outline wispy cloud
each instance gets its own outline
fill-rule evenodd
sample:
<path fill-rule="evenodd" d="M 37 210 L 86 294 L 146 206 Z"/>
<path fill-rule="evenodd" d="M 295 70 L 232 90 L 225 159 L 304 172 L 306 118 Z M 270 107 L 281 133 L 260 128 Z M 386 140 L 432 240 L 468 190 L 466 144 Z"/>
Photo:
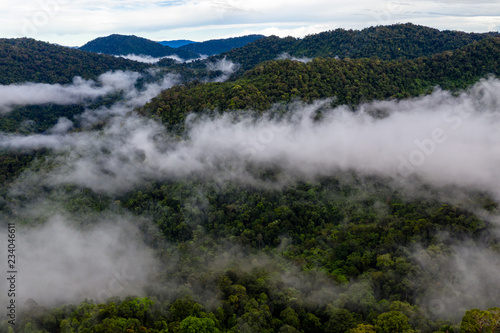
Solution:
<path fill-rule="evenodd" d="M 116 72 L 110 72 L 100 75 L 97 81 L 89 80 L 85 80 L 80 77 L 75 77 L 72 84 L 67 85 L 55 84 L 29 83 L 5 85 L 0 85 L 0 114 L 10 112 L 13 108 L 18 106 L 48 104 L 68 105 L 71 104 L 80 104 L 94 100 L 99 97 L 112 93 L 131 90 L 140 75 L 138 73 L 118 71 Z"/>
<path fill-rule="evenodd" d="M 60 166 L 44 177 L 44 181 L 53 184 L 72 183 L 89 187 L 99 192 L 125 191 L 149 178 L 164 179 L 196 175 L 218 179 L 236 180 L 259 183 L 252 173 L 252 166 L 278 168 L 283 171 L 277 175 L 276 186 L 291 181 L 329 175 L 338 171 L 354 170 L 363 174 L 374 174 L 397 179 L 418 179 L 436 186 L 458 186 L 490 192 L 500 200 L 500 174 L 497 169 L 500 162 L 500 136 L 496 128 L 500 122 L 498 110 L 500 91 L 500 81 L 489 78 L 458 97 L 439 90 L 431 95 L 398 102 L 394 101 L 376 102 L 360 106 L 355 113 L 345 106 L 329 110 L 328 101 L 309 105 L 291 105 L 286 117 L 278 119 L 272 111 L 262 116 L 226 114 L 217 118 L 190 117 L 187 123 L 187 132 L 182 140 L 171 134 L 159 123 L 120 111 L 102 131 L 61 135 L 28 136 L 4 135 L 0 140 L 0 147 L 7 149 L 26 149 L 46 146 L 62 154 L 56 164 Z M 318 122 L 313 119 L 320 109 L 324 118 Z"/>
<path fill-rule="evenodd" d="M 92 226 L 82 229 L 75 223 L 62 215 L 54 215 L 47 223 L 32 227 L 18 227 L 20 251 L 17 252 L 20 273 L 18 300 L 21 307 L 29 297 L 40 304 L 50 306 L 73 302 L 79 302 L 86 298 L 101 302 L 113 296 L 126 296 L 132 294 L 140 295 L 145 293 L 144 289 L 149 283 L 149 279 L 159 265 L 152 252 L 141 240 L 136 221 L 133 222 L 122 216 L 101 216 Z M 0 286 L 4 291 L 5 282 L 1 281 Z M 2 230 L 0 234 L 2 238 L 6 237 Z"/>
<path fill-rule="evenodd" d="M 240 0 L 170 1 L 152 1 L 148 2 L 108 0 L 98 2 L 87 0 L 72 1 L 70 5 L 67 0 L 51 0 L 51 5 L 24 0 L 13 4 L 0 14 L 3 23 L 2 35 L 6 37 L 19 37 L 24 35 L 67 45 L 82 45 L 95 37 L 108 35 L 113 33 L 134 34 L 155 40 L 180 39 L 205 40 L 254 33 L 271 33 L 283 36 L 290 34 L 300 37 L 309 34 L 340 27 L 347 28 L 363 28 L 371 25 L 409 22 L 429 25 L 436 28 L 475 31 L 497 30 L 500 23 L 500 3 L 483 0 L 479 7 L 477 2 L 465 1 L 426 1 L 403 2 L 379 0 L 375 1 L 359 0 L 353 2 L 317 0 L 307 2 L 293 1 L 262 1 L 244 2 Z"/>

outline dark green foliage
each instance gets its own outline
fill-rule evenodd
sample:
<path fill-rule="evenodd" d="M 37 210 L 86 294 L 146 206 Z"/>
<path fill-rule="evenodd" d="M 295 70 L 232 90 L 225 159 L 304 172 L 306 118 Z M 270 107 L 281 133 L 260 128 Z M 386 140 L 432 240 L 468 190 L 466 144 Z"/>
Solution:
<path fill-rule="evenodd" d="M 75 116 L 82 113 L 86 109 L 81 105 L 68 105 L 63 106 L 50 104 L 42 106 L 41 105 L 27 106 L 18 108 L 6 115 L 0 116 L 0 131 L 5 132 L 15 132 L 23 134 L 32 134 L 44 132 L 56 124 L 60 117 L 65 117 L 73 121 Z M 25 124 L 32 124 L 32 126 L 28 128 Z"/>
<path fill-rule="evenodd" d="M 500 247 L 493 225 L 470 207 L 481 207 L 490 212 L 497 211 L 497 204 L 486 194 L 463 190 L 452 203 L 444 203 L 439 189 L 418 188 L 419 195 L 407 195 L 388 179 L 340 172 L 308 182 L 293 182 L 278 186 L 272 182 L 281 170 L 253 170 L 259 180 L 268 182 L 266 188 L 235 182 L 212 181 L 202 177 L 146 182 L 126 194 L 103 195 L 79 186 L 67 185 L 51 188 L 33 186 L 26 198 L 10 194 L 7 186 L 27 168 L 34 172 L 52 168 L 45 150 L 29 154 L 0 152 L 0 217 L 17 219 L 24 204 L 41 196 L 83 225 L 90 223 L 89 213 L 131 214 L 140 227 L 141 236 L 151 247 L 161 264 L 144 297 L 111 298 L 101 305 L 87 299 L 79 304 L 47 308 L 30 301 L 20 311 L 18 324 L 12 329 L 3 318 L 0 322 L 0 332 L 149 332 L 347 332 L 351 333 L 458 332 L 458 324 L 462 332 L 498 332 L 500 309 L 467 311 L 461 322 L 459 317 L 447 317 L 443 312 L 432 316 L 424 299 L 428 292 L 443 293 L 447 290 L 416 258 L 416 252 L 423 251 L 434 266 L 448 260 L 455 246 L 470 244 L 485 251 L 494 251 Z M 296 99 L 309 102 L 322 97 L 336 97 L 334 104 L 356 105 L 373 99 L 402 98 L 428 93 L 436 84 L 452 90 L 464 88 L 488 74 L 498 75 L 499 38 L 491 38 L 470 44 L 460 49 L 429 56 L 430 48 L 441 51 L 486 36 L 453 32 L 440 32 L 411 25 L 396 25 L 366 29 L 359 33 L 340 31 L 319 34 L 325 41 L 322 57 L 333 57 L 332 45 L 341 45 L 352 59 L 317 58 L 306 64 L 288 60 L 267 62 L 259 65 L 234 82 L 204 84 L 197 82 L 169 89 L 142 110 L 157 115 L 182 134 L 182 123 L 189 112 L 222 111 L 249 108 L 263 111 L 276 102 L 285 104 Z M 52 106 L 15 109 L 2 124 L 3 131 L 44 131 L 60 116 L 70 116 L 81 111 L 76 105 L 65 110 Z M 279 53 L 282 41 L 296 50 L 295 55 L 313 56 L 316 35 L 301 39 L 304 51 L 295 46 L 297 39 L 271 37 L 248 44 L 249 62 Z M 71 70 L 55 77 L 39 75 L 40 80 L 61 80 L 75 74 Z M 354 59 L 358 55 L 380 49 L 381 57 Z M 401 57 L 417 59 L 381 60 L 400 57 L 400 53 L 390 53 L 402 45 L 407 47 Z M 426 42 L 415 46 L 410 37 L 421 33 Z M 334 38 L 345 38 L 359 42 L 353 46 L 340 43 Z M 21 39 L 25 43 L 50 49 L 51 45 Z M 34 224 L 45 217 L 29 217 L 21 223 Z M 20 129 L 19 124 L 35 118 L 34 126 Z M 372 42 L 378 38 L 387 38 L 386 47 Z M 274 41 L 263 52 L 254 46 Z M 460 280 L 444 268 L 438 266 L 439 272 Z M 196 70 L 205 65 L 200 62 L 193 65 Z M 45 118 L 38 114 L 40 110 L 48 111 Z M 155 225 L 142 224 L 145 219 L 151 220 Z"/>
<path fill-rule="evenodd" d="M 168 46 L 173 48 L 177 48 L 185 45 L 193 43 L 198 43 L 194 41 L 181 39 L 182 40 L 178 40 L 164 41 L 159 42 L 161 45 Z"/>
<path fill-rule="evenodd" d="M 489 33 L 479 34 L 454 31 L 441 31 L 423 26 L 408 23 L 366 28 L 362 30 L 352 30 L 338 29 L 307 36 L 302 39 L 289 37 L 281 38 L 273 36 L 257 40 L 239 49 L 235 49 L 222 54 L 220 58 L 225 56 L 233 61 L 241 64 L 243 70 L 247 70 L 264 61 L 273 60 L 283 53 L 287 53 L 294 56 L 314 58 L 318 57 L 331 58 L 337 57 L 342 58 L 365 58 L 376 57 L 383 60 L 387 60 L 404 58 L 411 59 L 457 49 L 474 42 L 493 36 L 499 36 L 499 33 Z"/>
<path fill-rule="evenodd" d="M 160 43 L 136 36 L 130 36 L 114 34 L 106 37 L 100 37 L 89 42 L 81 47 L 79 48 L 84 51 L 116 55 L 126 55 L 130 54 L 143 55 L 148 55 L 154 57 L 162 57 L 172 55 L 176 55 L 183 59 L 190 59 L 200 57 L 197 53 L 182 49 L 176 49 L 166 46 L 161 45 Z"/>
<path fill-rule="evenodd" d="M 0 39 L 0 84 L 5 85 L 15 83 L 27 82 L 50 83 L 50 84 L 59 83 L 64 84 L 71 83 L 75 76 L 80 76 L 86 79 L 94 79 L 101 74 L 113 70 L 125 70 L 140 71 L 150 66 L 136 62 L 118 58 L 112 56 L 95 54 L 61 46 L 55 45 L 26 38 L 18 39 Z"/>
<path fill-rule="evenodd" d="M 376 320 L 375 329 L 377 333 L 407 333 L 414 332 L 408 322 L 408 317 L 401 313 L 397 311 L 391 311 L 386 313 L 381 314 Z"/>
<path fill-rule="evenodd" d="M 500 332 L 500 308 L 496 307 L 488 310 L 482 311 L 478 309 L 473 309 L 466 312 L 461 322 L 460 328 L 460 332 L 465 333 L 481 332 L 488 333 L 493 333 Z"/>
<path fill-rule="evenodd" d="M 203 84 L 195 82 L 182 86 L 176 86 L 162 93 L 143 108 L 141 112 L 154 114 L 171 126 L 182 123 L 188 113 L 215 109 L 221 111 L 243 109 L 265 110 L 271 107 L 273 103 L 282 102 L 286 103 L 298 99 L 309 102 L 319 98 L 335 97 L 334 105 L 348 104 L 353 105 L 374 100 L 397 99 L 420 95 L 430 92 L 437 86 L 452 90 L 464 89 L 479 79 L 491 74 L 498 75 L 500 71 L 498 57 L 500 50 L 500 38 L 491 38 L 471 44 L 453 52 L 447 52 L 411 60 L 400 60 L 384 61 L 376 58 L 350 59 L 342 60 L 317 58 L 306 64 L 292 60 L 270 61 L 256 67 L 237 80 L 232 82 Z"/>
<path fill-rule="evenodd" d="M 230 38 L 222 39 L 217 39 L 196 43 L 190 43 L 186 45 L 180 46 L 179 49 L 186 50 L 200 54 L 210 56 L 218 54 L 229 51 L 233 49 L 242 47 L 254 41 L 266 37 L 263 35 L 254 35 L 256 34 L 239 37 Z"/>

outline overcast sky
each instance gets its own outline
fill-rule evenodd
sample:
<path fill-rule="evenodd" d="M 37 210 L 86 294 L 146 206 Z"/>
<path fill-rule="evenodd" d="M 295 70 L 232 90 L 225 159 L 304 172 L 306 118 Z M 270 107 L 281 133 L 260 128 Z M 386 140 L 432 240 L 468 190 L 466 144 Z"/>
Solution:
<path fill-rule="evenodd" d="M 424 0 L 394 1 L 372 0 L 309 0 L 305 1 L 287 0 L 254 0 L 250 1 L 234 0 L 153 0 L 149 1 L 135 0 L 0 0 L 0 37 L 9 38 L 28 36 L 39 40 L 71 46 L 79 46 L 97 37 L 109 35 L 113 33 L 132 34 L 158 41 L 180 39 L 189 39 L 197 41 L 238 36 L 257 33 L 266 35 L 291 36 L 302 37 L 308 34 L 338 28 L 361 29 L 368 26 L 411 22 L 436 28 L 480 32 L 500 30 L 500 0 Z"/>

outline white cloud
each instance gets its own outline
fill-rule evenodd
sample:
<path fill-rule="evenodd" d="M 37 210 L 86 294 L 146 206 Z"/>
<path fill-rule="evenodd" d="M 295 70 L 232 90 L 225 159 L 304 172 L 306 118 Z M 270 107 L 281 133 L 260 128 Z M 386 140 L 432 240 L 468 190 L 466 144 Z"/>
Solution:
<path fill-rule="evenodd" d="M 498 110 L 500 91 L 500 80 L 490 79 L 481 82 L 460 96 L 454 96 L 447 92 L 437 91 L 431 95 L 402 101 L 384 101 L 361 105 L 355 113 L 345 106 L 329 110 L 327 101 L 309 105 L 298 104 L 291 107 L 285 119 L 279 120 L 265 115 L 257 119 L 252 116 L 235 117 L 231 113 L 215 118 L 190 119 L 187 124 L 188 130 L 183 140 L 168 133 L 162 125 L 152 120 L 126 114 L 131 109 L 123 105 L 102 112 L 118 115 L 101 131 L 85 132 L 62 135 L 19 136 L 7 134 L 0 138 L 0 147 L 8 149 L 28 149 L 44 146 L 63 153 L 54 165 L 60 165 L 43 178 L 50 184 L 73 183 L 91 188 L 99 192 L 118 192 L 130 189 L 149 178 L 158 179 L 178 178 L 193 175 L 258 183 L 251 171 L 251 166 L 270 167 L 278 166 L 283 170 L 277 177 L 277 185 L 300 179 L 309 179 L 342 171 L 355 171 L 365 174 L 373 174 L 400 180 L 418 179 L 437 186 L 461 186 L 465 188 L 489 191 L 500 201 L 500 174 L 497 169 L 500 162 L 500 135 L 497 130 L 500 119 Z M 316 123 L 312 117 L 318 109 L 323 110 L 324 120 Z"/>
<path fill-rule="evenodd" d="M 148 284 L 148 279 L 155 271 L 158 264 L 151 250 L 140 241 L 140 231 L 135 220 L 132 222 L 123 217 L 100 217 L 93 226 L 82 228 L 77 227 L 76 223 L 56 214 L 45 224 L 32 227 L 18 227 L 15 234 L 19 235 L 19 249 L 16 253 L 18 259 L 19 281 L 18 301 L 21 306 L 29 297 L 40 304 L 50 306 L 73 302 L 79 302 L 85 298 L 103 302 L 111 296 L 144 295 L 144 289 Z M 0 290 L 5 291 L 6 283 L 1 279 Z M 2 231 L 0 236 L 5 239 L 7 235 Z"/>
<path fill-rule="evenodd" d="M 227 80 L 239 67 L 239 65 L 231 61 L 226 59 L 226 57 L 215 62 L 210 62 L 206 64 L 208 72 L 209 71 L 219 71 L 223 73 L 213 81 L 217 82 L 223 82 Z"/>
<path fill-rule="evenodd" d="M 268 31 L 281 36 L 290 34 L 296 36 L 338 27 L 353 28 L 361 28 L 378 24 L 390 24 L 409 21 L 419 24 L 425 24 L 442 29 L 489 31 L 492 27 L 498 29 L 500 14 L 500 2 L 482 0 L 479 6 L 477 2 L 465 1 L 415 1 L 411 2 L 358 0 L 349 2 L 318 0 L 306 2 L 296 1 L 262 1 L 244 2 L 240 0 L 171 1 L 152 1 L 148 2 L 107 0 L 97 2 L 88 0 L 73 1 L 63 0 L 22 0 L 11 4 L 6 10 L 0 12 L 0 17 L 4 23 L 0 31 L 4 37 L 17 37 L 26 35 L 43 40 L 49 40 L 66 45 L 81 45 L 93 38 L 113 33 L 134 34 L 155 40 L 177 39 L 182 38 L 201 40 Z M 236 28 L 228 29 L 231 24 Z"/>
<path fill-rule="evenodd" d="M 279 60 L 290 59 L 288 60 L 298 61 L 303 63 L 307 63 L 311 61 L 312 59 L 313 58 L 303 57 L 299 58 L 297 57 L 289 56 L 291 55 L 285 52 L 280 55 L 279 55 L 277 59 Z"/>
<path fill-rule="evenodd" d="M 178 62 L 183 62 L 183 59 L 179 58 L 178 56 L 174 56 L 158 57 L 158 58 L 147 55 L 146 55 L 127 54 L 129 55 L 120 55 L 116 57 L 119 57 L 140 62 L 152 64 L 156 63 L 165 58 L 169 58 L 174 60 Z"/>
<path fill-rule="evenodd" d="M 60 119 L 59 117 L 57 124 L 48 130 L 48 133 L 55 134 L 63 134 L 69 131 L 73 126 L 74 125 L 72 121 L 65 117 L 61 117 Z"/>
<path fill-rule="evenodd" d="M 29 83 L 5 85 L 0 85 L 0 114 L 10 112 L 14 107 L 19 106 L 46 104 L 55 104 L 62 105 L 79 104 L 94 100 L 99 97 L 112 93 L 122 91 L 128 91 L 132 89 L 140 75 L 138 73 L 117 71 L 115 72 L 110 72 L 100 75 L 97 81 L 89 80 L 85 80 L 80 77 L 75 77 L 72 84 L 65 85 L 57 84 Z"/>

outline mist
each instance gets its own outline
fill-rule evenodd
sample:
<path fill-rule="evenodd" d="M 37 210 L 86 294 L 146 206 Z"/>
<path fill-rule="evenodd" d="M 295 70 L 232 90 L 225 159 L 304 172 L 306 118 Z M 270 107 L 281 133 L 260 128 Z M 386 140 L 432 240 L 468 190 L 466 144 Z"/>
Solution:
<path fill-rule="evenodd" d="M 67 303 L 77 303 L 86 298 L 102 302 L 112 296 L 145 295 L 144 288 L 150 283 L 149 279 L 154 273 L 159 264 L 155 258 L 151 249 L 147 247 L 141 239 L 141 233 L 136 225 L 123 216 L 103 216 L 84 228 L 63 215 L 54 215 L 45 223 L 29 227 L 17 225 L 17 265 L 19 273 L 18 298 L 20 306 L 29 298 L 42 305 L 51 306 Z M 6 239 L 6 234 L 1 234 L 2 239 Z"/>
<path fill-rule="evenodd" d="M 87 81 L 57 88 L 73 89 L 73 102 L 90 90 L 122 91 L 123 100 L 111 106 L 87 110 L 73 121 L 63 118 L 44 134 L 26 135 L 0 133 L 0 150 L 22 152 L 43 148 L 52 150 L 53 154 L 45 156 L 44 165 L 35 171 L 27 170 L 9 186 L 9 195 L 35 200 L 40 191 L 69 184 L 91 189 L 96 193 L 114 196 L 133 190 L 148 180 L 180 180 L 195 176 L 218 182 L 232 182 L 264 188 L 280 188 L 301 181 L 353 171 L 362 175 L 376 175 L 391 179 L 396 184 L 431 184 L 435 187 L 453 186 L 488 192 L 500 203 L 500 132 L 500 80 L 489 78 L 458 94 L 437 89 L 430 95 L 399 101 L 378 101 L 360 105 L 353 110 L 346 106 L 331 108 L 331 100 L 322 100 L 309 104 L 297 102 L 286 106 L 276 106 L 263 113 L 245 110 L 216 115 L 192 114 L 187 117 L 184 133 L 171 133 L 157 120 L 139 115 L 132 111 L 180 81 L 176 75 L 160 76 L 140 89 L 135 87 L 139 73 L 114 72 L 100 77 L 99 82 Z M 145 244 L 135 220 L 126 216 L 99 214 L 85 216 L 92 224 L 79 224 L 62 209 L 46 212 L 49 221 L 32 227 L 19 226 L 19 287 L 22 300 L 30 298 L 43 305 L 75 303 L 87 298 L 101 302 L 112 296 L 147 295 L 153 289 L 174 298 L 185 288 L 193 290 L 208 302 L 217 298 L 216 291 L 206 289 L 192 281 L 188 284 L 176 273 L 182 262 L 177 253 L 171 255 L 170 262 L 159 262 Z M 431 317 L 445 315 L 457 319 L 467 309 L 478 307 L 488 308 L 498 297 L 497 278 L 500 272 L 497 252 L 471 245 L 455 246 L 450 255 L 432 254 L 429 249 L 416 251 L 412 259 L 420 265 L 427 292 L 419 301 Z M 301 302 L 312 305 L 337 304 L 360 297 L 374 297 L 367 281 L 355 281 L 347 286 L 338 286 L 322 273 L 304 274 L 281 260 L 282 267 L 273 267 L 280 259 L 242 254 L 241 248 L 224 244 L 212 257 L 204 257 L 200 267 L 221 274 L 233 266 L 242 271 L 265 267 L 274 282 L 298 290 Z M 225 60 L 207 65 L 209 70 L 220 71 L 229 76 L 238 66 Z M 254 169 L 275 170 L 275 178 L 263 180 Z M 167 274 L 170 279 L 163 285 L 152 283 L 157 274 Z M 27 96 L 24 103 L 35 103 L 37 96 Z M 26 207 L 14 207 L 20 216 L 25 215 Z M 79 126 L 87 131 L 71 131 Z M 3 105 L 21 105 L 9 101 Z M 194 250 L 192 257 L 202 256 Z"/>
<path fill-rule="evenodd" d="M 223 82 L 227 80 L 232 74 L 238 70 L 239 66 L 239 64 L 232 62 L 225 57 L 222 59 L 220 59 L 214 62 L 207 62 L 206 66 L 208 71 L 216 72 L 218 71 L 223 73 L 218 77 L 213 80 L 215 82 Z"/>
<path fill-rule="evenodd" d="M 500 275 L 500 257 L 497 251 L 465 243 L 465 244 L 452 246 L 449 253 L 442 245 L 432 246 L 425 250 L 421 249 L 414 252 L 413 258 L 422 268 L 425 281 L 419 281 L 425 290 L 418 302 L 426 311 L 431 318 L 446 318 L 452 320 L 459 320 L 467 310 L 475 308 L 486 309 L 497 306 L 500 295 L 500 287 L 497 280 Z"/>
<path fill-rule="evenodd" d="M 157 57 L 153 57 L 149 55 L 145 55 L 141 54 L 142 55 L 131 54 L 127 54 L 129 55 L 120 55 L 116 57 L 118 57 L 143 63 L 154 64 L 165 58 L 169 58 L 174 60 L 180 63 L 184 60 L 176 56 Z"/>
<path fill-rule="evenodd" d="M 295 57 L 286 52 L 284 52 L 277 57 L 277 60 L 283 60 L 288 59 L 294 61 L 298 61 L 303 63 L 307 63 L 313 60 L 312 58 L 304 57 Z"/>
<path fill-rule="evenodd" d="M 129 190 L 146 179 L 171 179 L 196 175 L 223 181 L 234 180 L 259 185 L 259 180 L 249 170 L 250 166 L 280 169 L 275 181 L 277 185 L 329 175 L 339 171 L 354 171 L 367 175 L 379 175 L 403 182 L 417 180 L 437 186 L 456 186 L 489 192 L 500 200 L 500 175 L 497 167 L 500 162 L 500 134 L 497 130 L 500 119 L 500 80 L 489 79 L 482 81 L 467 91 L 455 96 L 448 92 L 437 90 L 432 95 L 401 101 L 384 101 L 361 105 L 354 111 L 344 106 L 332 109 L 328 100 L 308 105 L 297 103 L 290 106 L 285 116 L 278 116 L 271 110 L 260 117 L 251 112 L 229 113 L 214 117 L 198 116 L 188 117 L 183 138 L 170 133 L 158 122 L 123 112 L 123 105 L 103 130 L 65 135 L 51 134 L 40 136 L 3 135 L 0 139 L 0 147 L 4 149 L 36 149 L 44 146 L 62 154 L 55 158 L 60 166 L 48 174 L 45 180 L 51 184 L 73 183 L 89 187 L 98 192 L 114 193 Z M 322 120 L 315 120 L 320 111 Z"/>
<path fill-rule="evenodd" d="M 72 84 L 65 85 L 57 84 L 29 83 L 5 85 L 0 85 L 0 115 L 12 111 L 15 107 L 31 105 L 50 104 L 65 105 L 86 103 L 108 94 L 123 91 L 128 91 L 132 89 L 140 75 L 134 72 L 115 71 L 117 72 L 108 72 L 99 76 L 97 81 L 91 80 L 86 80 L 80 77 L 74 77 Z"/>

